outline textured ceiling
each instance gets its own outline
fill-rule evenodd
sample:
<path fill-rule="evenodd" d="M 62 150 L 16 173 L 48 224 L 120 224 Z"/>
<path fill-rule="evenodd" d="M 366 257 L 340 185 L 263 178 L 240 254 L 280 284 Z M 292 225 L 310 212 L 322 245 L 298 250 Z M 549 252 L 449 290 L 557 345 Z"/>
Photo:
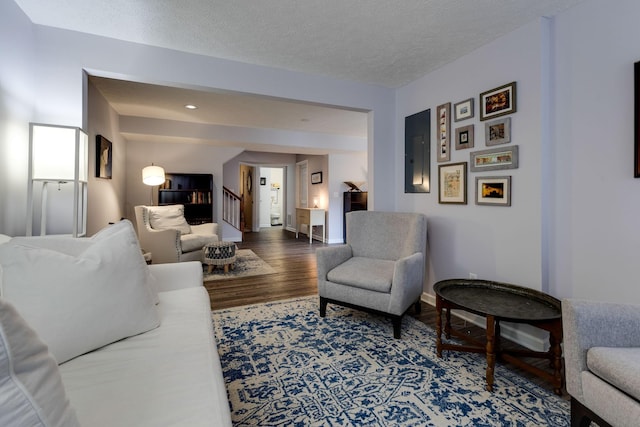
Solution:
<path fill-rule="evenodd" d="M 551 16 L 584 0 L 180 0 L 14 0 L 34 23 L 144 44 L 249 63 L 368 83 L 393 88 L 406 84 L 541 16 Z M 189 90 L 93 77 L 92 81 L 118 114 L 133 119 L 140 118 L 135 131 L 122 132 L 127 141 L 192 142 L 240 146 L 257 151 L 290 152 L 321 154 L 331 151 L 320 144 L 314 148 L 267 144 L 261 146 L 244 141 L 214 139 L 212 135 L 220 124 L 227 129 L 261 129 L 324 134 L 329 142 L 336 134 L 348 142 L 367 137 L 367 113 L 249 95 L 224 92 Z M 179 136 L 160 135 L 152 126 L 167 120 L 183 123 L 197 129 L 205 128 L 204 137 L 189 139 L 188 131 Z M 198 110 L 184 110 L 186 102 L 198 105 Z"/>
<path fill-rule="evenodd" d="M 393 88 L 406 84 L 541 16 L 551 16 L 584 0 L 283 0 L 15 0 L 34 23 L 209 56 L 381 85 Z"/>

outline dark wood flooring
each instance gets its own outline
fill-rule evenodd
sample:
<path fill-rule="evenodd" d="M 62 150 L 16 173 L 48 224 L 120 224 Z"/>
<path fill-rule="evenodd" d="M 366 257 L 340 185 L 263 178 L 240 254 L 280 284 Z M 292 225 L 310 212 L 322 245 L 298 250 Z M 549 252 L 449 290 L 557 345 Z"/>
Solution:
<path fill-rule="evenodd" d="M 258 233 L 245 233 L 243 242 L 237 244 L 239 249 L 250 249 L 276 270 L 274 274 L 205 282 L 205 286 L 209 292 L 212 310 L 285 299 L 317 294 L 317 279 L 315 249 L 326 245 L 316 240 L 310 245 L 305 235 L 295 238 L 295 234 L 280 227 L 262 228 Z M 458 318 L 454 315 L 452 319 L 452 326 L 463 331 L 474 339 L 483 340 L 485 333 L 483 329 Z M 435 329 L 436 319 L 435 308 L 423 301 L 421 314 L 415 314 L 414 309 L 408 310 L 410 315 Z M 535 383 L 551 391 L 552 386 L 541 379 L 507 363 L 506 367 L 530 379 Z M 538 367 L 546 368 L 548 361 L 537 360 L 529 360 Z M 503 347 L 520 348 L 515 344 L 503 339 Z"/>

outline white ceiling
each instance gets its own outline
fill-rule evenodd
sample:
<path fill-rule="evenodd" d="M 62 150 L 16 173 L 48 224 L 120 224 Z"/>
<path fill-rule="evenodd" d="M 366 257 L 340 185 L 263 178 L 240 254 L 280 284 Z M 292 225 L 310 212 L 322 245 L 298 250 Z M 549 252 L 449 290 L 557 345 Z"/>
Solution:
<path fill-rule="evenodd" d="M 376 84 L 394 88 L 408 83 L 541 16 L 551 16 L 584 0 L 277 0 L 15 0 L 34 23 L 204 55 Z"/>
<path fill-rule="evenodd" d="M 198 54 L 396 88 L 408 83 L 541 16 L 551 16 L 584 0 L 276 0 L 15 0 L 34 23 Z M 359 137 L 366 136 L 366 113 L 340 110 L 333 108 L 238 94 L 209 91 L 205 92 L 94 78 L 93 82 L 120 115 L 255 128 L 285 129 Z M 199 105 L 196 111 L 187 111 L 183 107 L 187 102 Z"/>

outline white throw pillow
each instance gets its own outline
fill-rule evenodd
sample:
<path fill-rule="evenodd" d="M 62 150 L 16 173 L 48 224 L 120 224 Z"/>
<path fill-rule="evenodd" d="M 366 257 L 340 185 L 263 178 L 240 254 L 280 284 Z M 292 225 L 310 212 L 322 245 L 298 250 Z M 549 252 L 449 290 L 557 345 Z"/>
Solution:
<path fill-rule="evenodd" d="M 178 229 L 183 234 L 190 234 L 192 231 L 184 216 L 184 205 L 170 205 L 168 206 L 149 206 L 145 208 L 149 210 L 149 220 L 151 228 L 158 230 L 171 229 Z"/>
<path fill-rule="evenodd" d="M 26 323 L 11 304 L 0 298 L 0 426 L 57 426 L 64 427 L 80 426 L 75 413 L 71 407 L 64 388 L 56 362 L 49 353 L 46 346 Z"/>
<path fill-rule="evenodd" d="M 118 340 L 150 330 L 159 325 L 159 317 L 148 281 L 148 267 L 143 259 L 137 239 L 130 222 L 122 221 L 95 236 L 87 249 L 76 256 L 43 248 L 30 246 L 25 240 L 11 241 L 0 246 L 0 265 L 2 269 L 2 288 L 0 294 L 12 303 L 48 346 L 59 364 L 70 359 Z"/>
<path fill-rule="evenodd" d="M 132 223 L 127 220 L 122 220 L 99 231 L 90 238 L 74 238 L 66 236 L 44 236 L 22 237 L 14 237 L 12 242 L 21 244 L 27 246 L 48 249 L 70 255 L 77 256 L 81 254 L 96 242 L 122 232 L 136 237 L 136 233 Z M 159 304 L 159 297 L 157 292 L 156 279 L 147 267 L 145 270 L 147 283 L 154 298 L 155 304 Z M 0 294 L 1 296 L 2 279 L 0 274 Z M 139 250 L 143 259 L 142 250 Z"/>

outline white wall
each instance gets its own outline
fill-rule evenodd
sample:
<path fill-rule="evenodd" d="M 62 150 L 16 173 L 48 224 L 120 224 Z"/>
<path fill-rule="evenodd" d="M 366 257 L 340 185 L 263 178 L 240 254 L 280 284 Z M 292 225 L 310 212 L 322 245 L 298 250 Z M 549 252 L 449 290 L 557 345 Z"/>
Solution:
<path fill-rule="evenodd" d="M 271 227 L 271 212 L 276 213 L 280 215 L 280 222 L 284 223 L 285 219 L 284 210 L 286 195 L 282 187 L 284 183 L 284 167 L 280 168 L 268 167 L 260 167 L 259 179 L 256 179 L 256 185 L 259 190 L 260 199 L 259 206 L 259 219 L 260 227 Z M 271 190 L 273 182 L 279 184 L 280 188 Z M 261 178 L 265 178 L 265 185 L 260 184 Z"/>
<path fill-rule="evenodd" d="M 1 54 L 0 65 L 0 233 L 11 235 L 24 235 L 26 231 L 26 216 L 28 177 L 27 173 L 28 157 L 29 122 L 33 120 L 33 108 L 35 89 L 35 39 L 31 23 L 14 2 L 0 2 L 0 50 Z"/>
<path fill-rule="evenodd" d="M 240 195 L 239 170 L 240 163 L 255 165 L 284 167 L 286 170 L 286 186 L 281 194 L 285 199 L 286 210 L 289 211 L 295 207 L 295 190 L 293 174 L 295 170 L 295 161 L 296 157 L 294 154 L 272 153 L 264 153 L 260 152 L 244 151 L 225 162 L 223 166 L 223 178 L 224 186 L 228 188 L 236 194 Z M 223 229 L 223 235 L 241 241 L 242 232 L 236 232 L 231 226 L 225 225 Z M 286 219 L 286 213 L 284 213 L 283 224 L 286 227 L 291 225 L 285 223 Z M 259 186 L 259 180 L 255 180 L 254 186 Z"/>
<path fill-rule="evenodd" d="M 638 276 L 635 257 L 640 240 L 636 217 L 640 207 L 640 181 L 632 176 L 633 140 L 633 63 L 639 59 L 640 26 L 635 22 L 640 13 L 640 4 L 635 0 L 587 0 L 548 21 L 538 20 L 394 92 L 383 88 L 170 51 L 29 24 L 14 2 L 0 2 L 0 41 L 3 53 L 0 72 L 0 233 L 23 234 L 26 205 L 28 121 L 34 121 L 86 127 L 82 69 L 141 81 L 226 89 L 371 110 L 367 170 L 372 209 L 421 211 L 429 215 L 429 289 L 434 281 L 475 272 L 485 278 L 508 281 L 548 291 L 553 295 L 640 302 L 635 284 Z M 440 205 L 437 200 L 437 163 L 431 161 L 433 190 L 430 194 L 403 194 L 404 116 L 447 102 L 457 102 L 470 97 L 478 98 L 478 93 L 511 81 L 518 82 L 518 112 L 512 115 L 513 143 L 520 146 L 520 168 L 495 174 L 513 176 L 513 207 L 505 208 L 474 206 L 470 187 L 467 206 Z M 127 176 L 127 188 L 133 187 L 126 203 L 128 213 L 133 204 L 146 202 L 147 193 L 139 179 Z M 127 151 L 127 167 L 137 171 L 149 161 L 142 146 Z M 159 155 L 162 160 L 180 168 L 192 165 L 187 160 Z M 467 122 L 476 124 L 476 150 L 484 147 L 478 116 Z M 468 152 L 453 150 L 452 161 L 468 161 Z M 205 172 L 223 166 L 198 165 Z M 469 173 L 469 188 L 478 174 Z"/>
<path fill-rule="evenodd" d="M 273 96 L 376 112 L 368 143 L 369 149 L 380 146 L 383 152 L 392 150 L 388 143 L 394 139 L 393 90 L 376 86 L 257 66 L 130 43 L 74 32 L 27 24 L 25 17 L 13 2 L 3 2 L 0 6 L 0 14 L 7 25 L 0 26 L 0 37 L 4 43 L 15 43 L 16 34 L 25 35 L 25 52 L 3 56 L 1 88 L 26 88 L 39 96 L 25 98 L 25 114 L 21 114 L 16 106 L 10 106 L 11 117 L 19 131 L 11 139 L 6 135 L 0 135 L 0 149 L 5 150 L 12 143 L 12 155 L 20 160 L 12 164 L 11 178 L 5 181 L 9 187 L 1 196 L 1 206 L 11 205 L 2 221 L 0 232 L 23 234 L 26 203 L 15 203 L 27 197 L 9 197 L 9 194 L 23 194 L 27 181 L 26 161 L 28 140 L 27 130 L 29 121 L 77 126 L 87 129 L 87 108 L 84 92 L 83 69 L 98 75 L 116 77 L 151 83 L 170 84 L 183 87 L 212 88 Z M 374 178 L 382 195 L 391 194 L 394 178 L 393 171 L 381 168 L 381 176 Z M 379 205 L 393 206 L 393 198 L 380 196 Z M 134 188 L 133 203 L 146 200 L 138 194 L 143 190 Z M 14 99 L 11 94 L 3 92 L 2 104 L 6 104 Z M 131 202 L 128 197 L 125 213 L 131 215 Z M 371 157 L 370 162 L 380 161 Z"/>
<path fill-rule="evenodd" d="M 543 287 L 541 276 L 541 190 L 540 183 L 542 156 L 540 112 L 542 108 L 540 70 L 544 53 L 540 41 L 546 26 L 543 21 L 532 23 L 398 90 L 397 97 L 396 173 L 398 210 L 425 212 L 428 217 L 428 292 L 436 281 L 456 277 L 469 277 L 470 271 L 482 278 L 515 283 L 538 289 Z M 470 162 L 470 152 L 487 148 L 484 141 L 484 122 L 480 122 L 478 99 L 480 93 L 513 81 L 517 81 L 517 112 L 511 116 L 512 145 L 519 145 L 519 169 L 467 174 L 467 205 L 447 205 L 438 203 L 438 165 L 435 154 L 436 128 L 432 124 L 431 173 L 431 193 L 406 194 L 402 193 L 404 174 L 404 117 L 431 108 L 431 124 L 436 123 L 435 114 L 437 106 L 448 102 L 455 103 L 473 97 L 476 111 L 474 118 L 451 124 L 451 134 L 455 134 L 455 127 L 475 124 L 475 143 L 472 149 L 456 150 L 452 141 L 451 162 Z M 475 176 L 507 175 L 512 176 L 512 207 L 475 206 Z"/>
<path fill-rule="evenodd" d="M 343 243 L 343 193 L 349 189 L 344 183 L 345 181 L 360 182 L 366 182 L 367 178 L 367 157 L 366 153 L 356 153 L 354 154 L 332 154 L 328 156 L 328 168 L 329 172 L 328 195 L 330 199 L 330 203 L 327 221 L 330 232 L 328 236 L 328 243 Z M 363 191 L 367 190 L 366 184 L 362 186 Z"/>
<path fill-rule="evenodd" d="M 640 209 L 640 179 L 633 179 L 634 104 L 633 99 L 633 63 L 640 60 L 640 27 L 637 22 L 640 12 L 640 3 L 635 0 L 621 0 L 613 3 L 603 0 L 590 0 L 556 17 L 554 29 L 555 95 L 553 102 L 555 109 L 554 160 L 550 167 L 554 177 L 553 220 L 550 233 L 550 273 L 551 289 L 556 295 L 615 301 L 640 302 L 638 287 L 639 270 L 637 256 L 640 245 L 640 227 L 637 220 Z"/>
<path fill-rule="evenodd" d="M 118 115 L 94 86 L 88 83 L 88 106 L 87 110 L 89 116 L 87 132 L 89 137 L 89 169 L 87 215 L 87 235 L 91 236 L 111 222 L 115 222 L 128 215 L 125 211 L 126 201 L 126 171 L 127 145 L 120 133 Z M 96 135 L 102 135 L 112 143 L 112 179 L 96 178 L 96 162 L 95 158 L 96 146 Z"/>
<path fill-rule="evenodd" d="M 215 147 L 203 144 L 183 143 L 128 142 L 127 149 L 126 171 L 127 169 L 126 184 L 127 191 L 126 202 L 126 216 L 132 220 L 135 218 L 133 208 L 137 205 L 151 203 L 151 187 L 143 184 L 141 174 L 142 168 L 151 164 L 161 165 L 167 173 L 200 173 L 213 175 L 213 221 L 222 223 L 222 198 L 223 166 L 225 162 L 237 155 L 240 149 L 231 147 Z M 153 187 L 153 204 L 157 203 L 157 187 Z"/>
<path fill-rule="evenodd" d="M 432 160 L 432 192 L 428 194 L 397 194 L 398 209 L 425 212 L 429 217 L 429 293 L 434 282 L 451 277 L 467 277 L 470 271 L 482 278 L 511 282 L 542 290 L 558 297 L 575 297 L 614 301 L 640 302 L 640 295 L 635 284 L 639 275 L 636 258 L 640 235 L 636 217 L 640 209 L 640 180 L 633 178 L 633 63 L 640 59 L 637 43 L 640 38 L 640 28 L 635 21 L 640 14 L 640 2 L 625 0 L 612 4 L 604 0 L 588 0 L 551 19 L 542 19 L 517 30 L 397 91 L 396 180 L 402 180 L 403 130 L 404 117 L 427 108 L 434 110 L 440 104 L 475 97 L 477 117 L 451 126 L 475 123 L 476 141 L 473 150 L 452 151 L 452 162 L 469 161 L 468 152 L 484 148 L 483 128 L 477 114 L 478 93 L 512 81 L 518 81 L 518 111 L 512 115 L 512 144 L 520 147 L 519 169 L 469 174 L 468 205 L 439 205 L 437 190 L 437 163 Z M 512 206 L 507 208 L 475 206 L 473 180 L 479 175 L 511 175 L 513 179 Z"/>

